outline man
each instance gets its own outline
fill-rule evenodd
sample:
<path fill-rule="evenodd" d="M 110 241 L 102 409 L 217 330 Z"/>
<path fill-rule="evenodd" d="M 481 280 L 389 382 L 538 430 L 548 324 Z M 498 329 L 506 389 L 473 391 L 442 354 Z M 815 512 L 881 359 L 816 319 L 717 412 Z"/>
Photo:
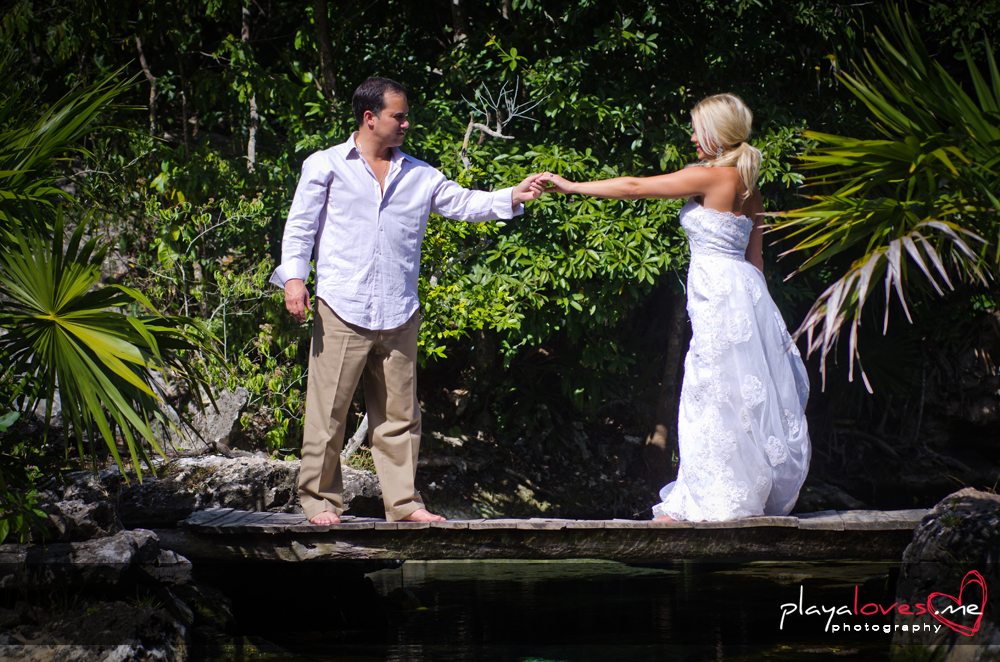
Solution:
<path fill-rule="evenodd" d="M 470 191 L 446 179 L 438 170 L 399 151 L 409 125 L 406 92 L 400 84 L 385 78 L 369 78 L 355 91 L 352 103 L 358 130 L 345 142 L 306 158 L 284 231 L 281 262 L 270 281 L 285 289 L 286 308 L 302 322 L 311 306 L 305 283 L 315 248 L 317 307 L 310 356 L 302 457 L 298 488 L 303 510 L 313 524 L 336 524 L 343 509 L 340 457 L 346 416 L 357 382 L 363 376 L 375 469 L 380 478 L 387 521 L 433 521 L 445 519 L 425 510 L 414 484 L 422 421 L 416 394 L 416 369 L 419 320 L 417 287 L 421 245 L 430 213 L 472 222 L 511 218 L 523 211 L 523 202 L 539 198 L 543 188 L 534 174 L 514 187 L 494 192 Z"/>

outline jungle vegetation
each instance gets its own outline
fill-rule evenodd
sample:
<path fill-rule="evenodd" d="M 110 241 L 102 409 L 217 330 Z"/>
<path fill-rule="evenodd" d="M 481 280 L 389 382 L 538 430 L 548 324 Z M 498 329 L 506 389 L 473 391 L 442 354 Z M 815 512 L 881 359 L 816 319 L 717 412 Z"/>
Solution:
<path fill-rule="evenodd" d="M 279 456 L 293 456 L 300 438 L 309 329 L 285 313 L 281 293 L 268 284 L 301 163 L 311 152 L 343 141 L 353 128 L 350 93 L 366 76 L 386 75 L 408 86 L 412 126 L 403 149 L 467 186 L 491 190 L 543 169 L 578 178 L 657 174 L 689 163 L 689 110 L 701 97 L 724 90 L 739 94 L 755 112 L 755 143 L 765 155 L 760 184 L 768 210 L 780 215 L 765 255 L 770 288 L 791 327 L 802 324 L 817 373 L 825 366 L 824 420 L 894 418 L 904 427 L 927 372 L 940 347 L 957 356 L 973 342 L 965 331 L 993 313 L 996 297 L 1000 80 L 992 53 L 1000 2 L 912 0 L 909 5 L 771 0 L 524 0 L 338 1 L 126 0 L 113 6 L 93 0 L 6 0 L 0 15 L 3 71 L 0 86 L 0 370 L 4 370 L 0 406 L 0 536 L 26 534 L 36 481 L 72 461 L 124 455 L 138 472 L 161 447 L 169 390 L 200 402 L 211 389 L 246 387 L 252 398 L 241 427 L 247 444 Z M 513 222 L 473 225 L 433 217 L 423 246 L 421 355 L 426 408 L 447 406 L 447 391 L 466 390 L 472 398 L 460 416 L 443 417 L 448 425 L 507 444 L 571 436 L 574 421 L 601 421 L 642 438 L 653 473 L 668 470 L 685 335 L 685 240 L 675 220 L 680 201 L 623 202 L 545 197 Z M 55 460 L 45 442 L 56 391 L 66 436 Z M 867 379 L 849 381 L 860 359 Z M 836 344 L 846 322 L 850 347 Z"/>

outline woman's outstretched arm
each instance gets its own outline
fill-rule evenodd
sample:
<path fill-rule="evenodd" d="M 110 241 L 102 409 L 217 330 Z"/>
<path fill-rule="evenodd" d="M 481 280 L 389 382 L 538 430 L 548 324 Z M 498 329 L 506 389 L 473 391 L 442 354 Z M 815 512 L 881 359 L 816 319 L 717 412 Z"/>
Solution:
<path fill-rule="evenodd" d="M 604 180 L 584 182 L 571 182 L 558 175 L 552 174 L 543 175 L 541 181 L 547 184 L 546 192 L 583 195 L 622 200 L 628 200 L 648 198 L 682 198 L 704 195 L 714 182 L 712 175 L 708 168 L 687 168 L 673 173 L 650 177 L 623 177 Z"/>

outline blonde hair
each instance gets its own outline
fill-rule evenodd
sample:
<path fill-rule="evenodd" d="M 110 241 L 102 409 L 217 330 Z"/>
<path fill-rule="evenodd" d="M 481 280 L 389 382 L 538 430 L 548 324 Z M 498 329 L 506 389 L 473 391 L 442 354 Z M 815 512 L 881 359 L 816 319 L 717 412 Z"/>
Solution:
<path fill-rule="evenodd" d="M 717 94 L 704 99 L 691 110 L 692 124 L 700 145 L 707 158 L 690 166 L 713 167 L 736 166 L 745 188 L 742 198 L 747 199 L 755 189 L 761 161 L 761 151 L 749 144 L 753 114 L 741 99 L 733 94 Z"/>

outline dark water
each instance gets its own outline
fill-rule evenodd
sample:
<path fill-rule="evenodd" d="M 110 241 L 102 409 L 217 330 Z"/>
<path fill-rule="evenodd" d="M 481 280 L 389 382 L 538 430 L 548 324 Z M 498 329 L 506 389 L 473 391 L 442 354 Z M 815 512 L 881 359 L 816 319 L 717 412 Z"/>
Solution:
<path fill-rule="evenodd" d="M 636 567 L 613 562 L 585 561 L 530 562 L 520 561 L 408 562 L 393 570 L 383 570 L 351 579 L 305 575 L 295 580 L 257 612 L 260 618 L 237 614 L 253 635 L 289 651 L 276 657 L 287 660 L 376 661 L 484 661 L 709 660 L 820 660 L 824 659 L 887 660 L 889 655 L 891 616 L 839 615 L 829 619 L 829 611 L 851 608 L 855 602 L 888 605 L 894 602 L 896 563 L 844 562 L 681 562 L 655 567 Z"/>

